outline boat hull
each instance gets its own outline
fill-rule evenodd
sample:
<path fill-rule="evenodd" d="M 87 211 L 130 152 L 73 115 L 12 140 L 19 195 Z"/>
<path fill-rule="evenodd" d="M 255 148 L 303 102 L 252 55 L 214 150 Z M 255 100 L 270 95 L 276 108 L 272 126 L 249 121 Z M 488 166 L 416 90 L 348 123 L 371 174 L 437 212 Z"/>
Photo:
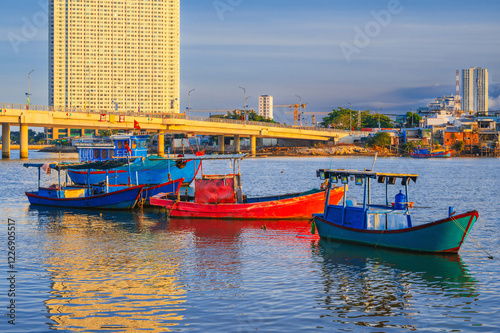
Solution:
<path fill-rule="evenodd" d="M 168 193 L 173 194 L 177 193 L 180 189 L 184 180 L 185 179 L 181 178 L 172 181 L 156 185 L 145 185 L 142 190 L 139 197 L 137 205 L 139 206 L 150 205 L 149 199 L 153 196 L 162 193 Z M 113 185 L 110 187 L 119 187 L 119 189 L 123 189 L 127 187 L 126 185 Z"/>
<path fill-rule="evenodd" d="M 310 219 L 313 213 L 317 213 L 323 211 L 325 206 L 325 191 L 315 193 L 286 199 L 247 203 L 229 203 L 209 204 L 178 201 L 166 199 L 162 194 L 152 197 L 150 200 L 151 205 L 164 207 L 168 210 L 171 217 L 194 218 L 235 219 L 261 219 L 265 220 L 284 219 Z M 329 204 L 336 204 L 340 201 L 344 193 L 343 188 L 331 189 Z"/>
<path fill-rule="evenodd" d="M 446 151 L 442 151 L 433 153 L 434 152 L 424 154 L 414 153 L 415 152 L 410 152 L 410 156 L 412 157 L 419 158 L 447 158 L 451 157 L 451 155 L 452 151 L 450 150 Z"/>
<path fill-rule="evenodd" d="M 478 211 L 472 211 L 466 213 L 419 226 L 396 230 L 364 230 L 347 227 L 333 223 L 324 219 L 322 214 L 314 214 L 314 220 L 318 233 L 321 238 L 354 243 L 358 243 L 374 247 L 380 247 L 408 251 L 442 253 L 457 253 L 478 217 Z"/>
<path fill-rule="evenodd" d="M 115 191 L 108 193 L 82 197 L 70 198 L 60 198 L 43 195 L 39 195 L 41 191 L 26 192 L 30 204 L 69 208 L 84 208 L 113 209 L 132 209 L 135 205 L 144 186 L 145 185 L 139 185 Z"/>
<path fill-rule="evenodd" d="M 91 169 L 89 176 L 86 170 L 68 170 L 68 175 L 75 184 L 86 185 L 89 181 L 91 185 L 106 181 L 107 177 L 110 184 L 160 184 L 172 180 L 183 178 L 186 183 L 191 183 L 199 169 L 200 161 L 188 160 L 182 168 L 179 168 L 173 160 L 164 160 L 158 161 L 138 159 L 130 164 L 130 174 L 128 166 L 121 167 L 109 170 L 99 170 Z"/>

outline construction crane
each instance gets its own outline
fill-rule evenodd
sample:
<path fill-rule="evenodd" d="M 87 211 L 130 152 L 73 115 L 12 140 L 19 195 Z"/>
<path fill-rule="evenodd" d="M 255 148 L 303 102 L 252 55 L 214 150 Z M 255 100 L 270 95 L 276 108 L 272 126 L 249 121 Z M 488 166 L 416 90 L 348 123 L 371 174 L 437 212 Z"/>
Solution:
<path fill-rule="evenodd" d="M 299 120 L 299 108 L 305 109 L 306 104 L 286 104 L 282 105 L 273 105 L 273 108 L 280 108 L 287 107 L 292 108 L 294 109 L 293 113 L 294 117 L 294 126 L 297 126 L 297 124 Z M 285 114 L 292 114 L 292 112 L 285 112 Z"/>

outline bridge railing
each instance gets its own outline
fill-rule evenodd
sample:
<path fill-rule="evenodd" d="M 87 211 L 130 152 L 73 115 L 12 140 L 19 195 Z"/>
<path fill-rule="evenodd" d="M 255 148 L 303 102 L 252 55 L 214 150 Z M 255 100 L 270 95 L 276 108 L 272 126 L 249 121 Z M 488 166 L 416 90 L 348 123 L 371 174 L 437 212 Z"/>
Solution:
<path fill-rule="evenodd" d="M 338 133 L 348 135 L 350 134 L 358 136 L 368 136 L 370 133 L 359 131 L 352 131 L 319 127 L 297 126 L 267 122 L 245 121 L 231 119 L 198 117 L 192 116 L 187 116 L 183 113 L 147 113 L 135 111 L 99 111 L 75 107 L 60 107 L 40 105 L 10 103 L 12 104 L 4 103 L 0 105 L 1 109 L 9 109 L 56 112 L 76 113 L 99 114 L 106 114 L 123 115 L 131 117 L 144 117 L 160 119 L 182 119 L 194 121 L 198 121 L 241 125 L 245 124 L 250 125 L 291 129 L 302 130 L 316 131 L 332 133 Z"/>

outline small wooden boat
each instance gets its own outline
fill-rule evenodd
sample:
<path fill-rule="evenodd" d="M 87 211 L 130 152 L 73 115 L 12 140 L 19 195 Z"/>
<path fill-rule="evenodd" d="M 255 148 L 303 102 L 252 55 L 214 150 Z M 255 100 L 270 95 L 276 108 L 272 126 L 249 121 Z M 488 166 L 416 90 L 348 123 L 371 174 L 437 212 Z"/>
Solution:
<path fill-rule="evenodd" d="M 238 163 L 238 173 L 234 169 L 232 174 L 220 175 L 201 175 L 201 179 L 195 179 L 195 191 L 194 196 L 169 195 L 159 194 L 150 198 L 151 205 L 158 206 L 166 208 L 170 217 L 229 219 L 309 219 L 313 213 L 321 212 L 324 208 L 326 196 L 325 190 L 315 189 L 305 192 L 257 198 L 248 198 L 242 194 L 241 177 L 239 170 L 239 161 L 247 155 L 241 154 L 236 155 L 210 156 L 197 157 L 200 161 L 211 159 L 231 159 Z M 337 204 L 343 196 L 344 189 L 341 187 L 330 190 L 329 204 Z M 236 163 L 232 163 L 235 169 Z"/>
<path fill-rule="evenodd" d="M 346 188 L 350 178 L 353 177 L 356 185 L 364 186 L 364 197 L 362 207 L 355 206 L 344 198 L 342 205 L 326 205 L 323 213 L 313 215 L 314 222 L 321 238 L 362 244 L 374 247 L 381 247 L 408 251 L 446 253 L 455 253 L 459 251 L 469 232 L 478 218 L 478 211 L 471 211 L 466 213 L 455 215 L 450 206 L 448 217 L 433 222 L 417 225 L 411 219 L 408 197 L 408 187 L 410 180 L 416 182 L 418 175 L 412 174 L 404 174 L 382 173 L 370 171 L 344 170 L 318 170 L 317 175 L 321 178 L 328 179 L 330 184 L 334 184 L 340 181 Z M 371 204 L 371 180 L 375 180 L 386 187 L 386 205 L 377 205 Z M 405 194 L 400 192 L 396 197 L 394 208 L 389 204 L 388 191 L 389 185 L 394 185 L 397 179 L 401 179 L 401 184 L 405 186 Z M 329 185 L 326 192 L 332 192 Z"/>
<path fill-rule="evenodd" d="M 410 156 L 412 157 L 419 158 L 447 158 L 451 157 L 452 150 L 445 150 L 441 149 L 432 151 L 426 148 L 417 148 L 410 152 Z"/>
<path fill-rule="evenodd" d="M 42 205 L 58 207 L 73 208 L 125 209 L 132 209 L 136 204 L 145 185 L 127 186 L 119 185 L 99 184 L 83 186 L 81 185 L 67 185 L 61 183 L 61 175 L 60 171 L 69 168 L 71 165 L 47 164 L 39 164 L 25 163 L 24 167 L 34 167 L 38 168 L 38 190 L 26 192 L 30 204 Z M 58 171 L 58 183 L 47 187 L 40 187 L 40 177 L 42 167 L 46 170 L 54 169 Z M 127 162 L 112 161 L 114 162 L 101 163 L 97 166 L 101 168 L 112 167 Z M 86 166 L 88 170 L 98 164 L 92 163 Z M 82 170 L 85 166 L 79 166 Z"/>
<path fill-rule="evenodd" d="M 90 190 L 86 187 L 78 186 L 65 186 L 61 187 L 55 186 L 51 186 L 46 188 L 40 187 L 37 191 L 25 192 L 30 204 L 70 208 L 117 209 L 132 209 L 137 202 L 144 185 L 138 185 L 115 191 L 105 192 L 100 188 L 93 186 Z"/>

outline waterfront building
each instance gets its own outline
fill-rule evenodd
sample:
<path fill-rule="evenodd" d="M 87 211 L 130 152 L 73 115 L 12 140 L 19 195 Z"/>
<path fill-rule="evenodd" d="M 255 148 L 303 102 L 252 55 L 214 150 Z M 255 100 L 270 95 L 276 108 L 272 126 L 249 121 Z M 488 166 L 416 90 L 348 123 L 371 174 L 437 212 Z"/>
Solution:
<path fill-rule="evenodd" d="M 155 113 L 179 113 L 180 47 L 180 0 L 149 1 L 145 0 L 117 0 L 111 1 L 89 0 L 51 0 L 49 6 L 49 104 L 55 107 L 79 108 L 92 110 Z"/>
<path fill-rule="evenodd" d="M 470 114 L 479 112 L 484 113 L 488 113 L 488 71 L 485 69 L 474 67 L 462 70 L 462 108 L 464 112 L 468 112 Z"/>
<path fill-rule="evenodd" d="M 259 98 L 259 116 L 261 116 L 272 120 L 273 118 L 273 96 L 267 95 L 261 95 Z"/>

